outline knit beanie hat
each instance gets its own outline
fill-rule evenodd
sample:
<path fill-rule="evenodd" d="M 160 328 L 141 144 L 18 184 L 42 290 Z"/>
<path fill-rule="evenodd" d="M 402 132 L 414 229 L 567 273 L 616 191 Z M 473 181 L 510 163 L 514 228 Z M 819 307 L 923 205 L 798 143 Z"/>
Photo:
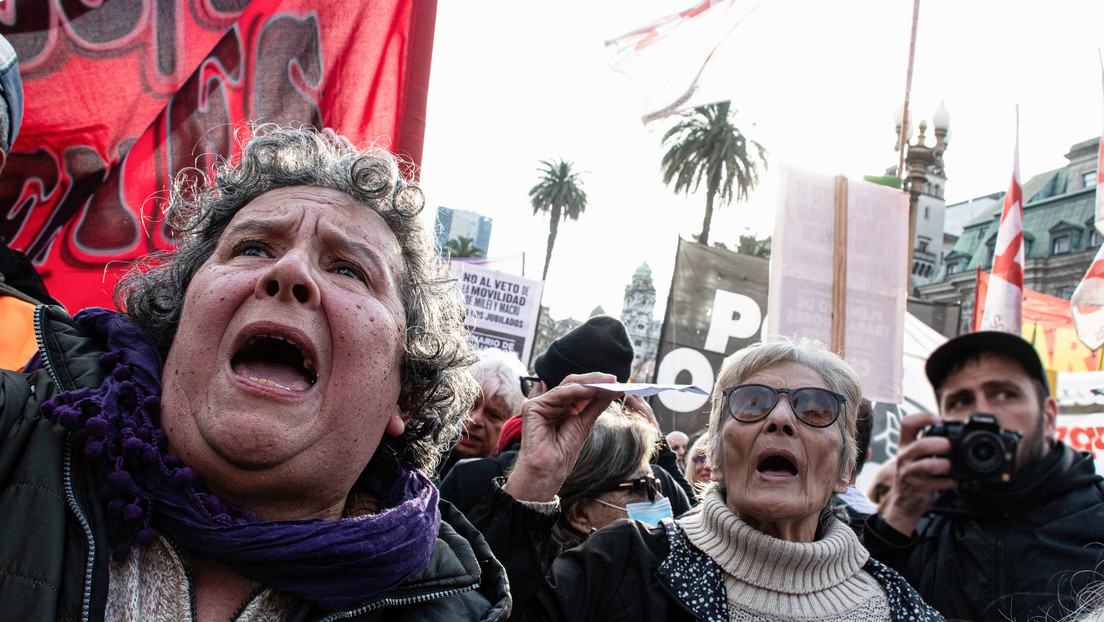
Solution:
<path fill-rule="evenodd" d="M 608 316 L 595 316 L 552 343 L 547 350 L 534 361 L 534 370 L 550 389 L 559 385 L 567 375 L 600 372 L 615 375 L 619 382 L 628 382 L 635 351 L 623 324 L 618 319 Z"/>
<path fill-rule="evenodd" d="M 516 415 L 506 421 L 501 428 L 499 439 L 496 450 L 496 455 L 500 454 L 508 449 L 516 442 L 520 442 L 522 435 L 522 416 Z"/>

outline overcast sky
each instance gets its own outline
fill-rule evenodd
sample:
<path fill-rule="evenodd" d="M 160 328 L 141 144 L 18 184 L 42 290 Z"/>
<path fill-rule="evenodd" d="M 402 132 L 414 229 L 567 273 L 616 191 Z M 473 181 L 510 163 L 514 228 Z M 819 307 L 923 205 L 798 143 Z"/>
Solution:
<path fill-rule="evenodd" d="M 502 270 L 524 275 L 540 279 L 548 230 L 547 216 L 533 217 L 527 194 L 536 180 L 539 159 L 562 158 L 574 161 L 590 201 L 580 221 L 561 225 L 543 300 L 554 318 L 585 318 L 596 305 L 618 317 L 625 287 L 641 262 L 650 264 L 657 289 L 657 317 L 662 316 L 679 235 L 687 239 L 700 230 L 705 196 L 677 197 L 660 182 L 661 136 L 670 123 L 641 124 L 641 91 L 631 79 L 608 68 L 611 50 L 602 43 L 660 16 L 690 7 L 694 0 L 563 0 L 553 4 L 473 0 L 439 3 L 429 97 L 422 178 L 431 217 L 438 205 L 478 212 L 494 219 L 489 256 L 503 259 Z M 1011 177 L 1017 102 L 1020 107 L 1020 159 L 1023 178 L 1065 165 L 1070 145 L 1100 135 L 1104 117 L 1099 49 L 1104 46 L 1104 3 L 1099 0 L 1003 1 L 922 0 L 912 92 L 913 112 L 926 119 L 943 100 L 951 114 L 951 142 L 945 156 L 948 203 L 1005 190 Z M 903 100 L 912 0 L 768 0 L 733 35 L 729 87 L 740 130 L 769 149 L 772 173 L 779 163 L 854 179 L 895 166 L 893 113 Z M 775 179 L 769 173 L 750 202 L 718 210 L 710 239 L 733 244 L 746 229 L 763 237 L 772 233 Z"/>

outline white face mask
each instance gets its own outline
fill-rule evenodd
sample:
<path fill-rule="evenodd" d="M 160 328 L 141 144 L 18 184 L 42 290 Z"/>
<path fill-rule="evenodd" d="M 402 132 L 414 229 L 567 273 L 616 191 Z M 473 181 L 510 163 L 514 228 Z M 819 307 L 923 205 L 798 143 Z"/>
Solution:
<path fill-rule="evenodd" d="M 630 519 L 634 519 L 654 527 L 664 518 L 673 518 L 670 500 L 662 496 L 650 502 L 640 502 L 630 503 L 625 506 L 620 506 L 597 499 L 593 500 L 607 506 L 625 511 Z"/>

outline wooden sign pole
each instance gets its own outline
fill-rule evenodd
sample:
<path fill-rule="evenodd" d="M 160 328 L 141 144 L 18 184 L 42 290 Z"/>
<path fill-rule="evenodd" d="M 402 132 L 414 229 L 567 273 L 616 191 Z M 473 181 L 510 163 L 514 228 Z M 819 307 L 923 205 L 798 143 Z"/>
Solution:
<path fill-rule="evenodd" d="M 841 357 L 845 356 L 845 331 L 846 327 L 845 316 L 847 284 L 847 207 L 848 197 L 847 177 L 840 175 L 835 177 L 834 208 L 833 278 L 832 287 L 831 328 L 831 349 Z"/>

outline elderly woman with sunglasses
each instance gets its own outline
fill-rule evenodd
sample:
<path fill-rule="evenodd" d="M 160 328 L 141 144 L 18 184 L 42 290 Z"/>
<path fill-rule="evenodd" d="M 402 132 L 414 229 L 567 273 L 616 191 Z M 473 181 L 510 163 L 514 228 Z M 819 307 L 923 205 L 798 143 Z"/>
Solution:
<path fill-rule="evenodd" d="M 659 432 L 644 416 L 613 403 L 597 420 L 570 472 L 559 490 L 561 512 L 552 530 L 555 554 L 581 544 L 591 534 L 620 518 L 632 517 L 638 509 L 651 509 L 652 505 L 670 506 L 663 497 L 659 481 L 653 476 L 649 460 L 656 451 Z"/>
<path fill-rule="evenodd" d="M 516 551 L 504 556 L 516 605 L 512 619 L 557 620 L 942 620 L 900 576 L 870 556 L 833 506 L 834 495 L 845 491 L 855 462 L 855 424 L 861 389 L 855 372 L 841 359 L 813 340 L 759 343 L 726 359 L 714 388 L 709 430 L 712 447 L 713 480 L 699 512 L 652 528 L 635 521 L 620 521 L 594 534 L 582 545 L 551 560 L 539 559 L 536 551 Z M 599 408 L 615 396 L 584 383 L 600 381 L 580 376 L 573 385 L 559 387 L 541 404 L 532 399 L 525 410 L 527 434 L 516 466 L 494 502 L 502 517 L 509 508 L 514 514 L 493 526 L 488 537 L 493 549 L 499 532 L 535 521 L 530 514 L 555 506 L 556 474 L 584 437 Z M 518 585 L 513 579 L 514 566 L 545 563 L 549 569 L 540 585 Z"/>

